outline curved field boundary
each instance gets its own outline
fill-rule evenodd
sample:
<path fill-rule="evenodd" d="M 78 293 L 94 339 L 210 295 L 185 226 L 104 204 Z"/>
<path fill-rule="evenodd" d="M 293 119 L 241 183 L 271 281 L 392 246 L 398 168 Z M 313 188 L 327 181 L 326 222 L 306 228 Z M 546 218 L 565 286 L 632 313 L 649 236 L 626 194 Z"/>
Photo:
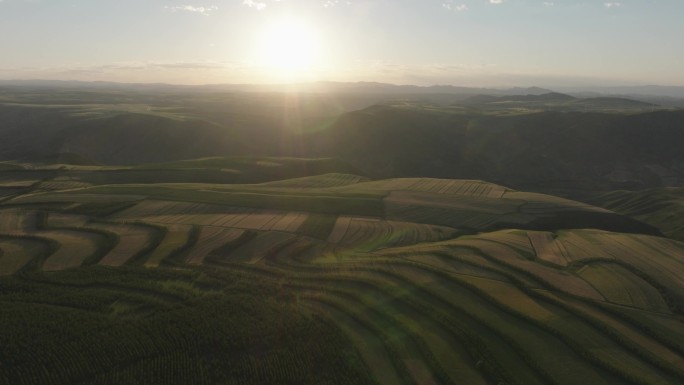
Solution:
<path fill-rule="evenodd" d="M 656 340 L 648 336 L 633 326 L 616 317 L 610 315 L 590 305 L 574 299 L 562 299 L 556 295 L 547 291 L 537 291 L 539 294 L 552 299 L 557 302 L 562 303 L 571 308 L 573 312 L 580 312 L 585 316 L 593 319 L 605 325 L 623 338 L 626 338 L 658 359 L 664 361 L 684 372 L 684 355 L 678 354 L 668 347 Z"/>
<path fill-rule="evenodd" d="M 379 181 L 367 182 L 359 183 L 353 187 L 362 190 L 391 191 L 404 191 L 425 192 L 438 194 L 498 198 L 502 197 L 507 188 L 502 186 L 478 180 L 458 180 L 427 178 L 398 178 Z"/>
<path fill-rule="evenodd" d="M 466 294 L 467 290 L 463 290 L 460 284 L 461 290 L 451 286 L 452 281 L 444 281 L 443 273 L 437 276 L 430 272 L 412 267 L 400 266 L 394 266 L 389 270 L 383 269 L 377 271 L 378 277 L 382 277 L 383 283 L 391 270 L 392 271 L 389 275 L 399 277 L 397 274 L 401 273 L 401 280 L 396 282 L 396 289 L 389 288 L 386 283 L 382 285 L 393 294 L 391 296 L 396 296 L 403 292 L 407 291 L 412 292 L 410 298 L 423 298 L 424 296 L 418 294 L 429 288 L 429 292 L 433 292 L 436 290 L 443 290 L 445 297 L 436 303 L 429 297 L 428 308 L 427 313 L 434 314 L 441 307 L 464 306 L 468 304 L 472 305 L 469 311 L 476 310 L 476 313 L 481 313 L 485 306 L 481 299 L 471 301 L 463 299 L 455 299 L 462 294 Z M 522 355 L 528 357 L 529 352 L 537 351 L 540 356 L 534 355 L 536 360 L 544 357 L 556 359 L 559 350 L 558 346 L 554 348 L 548 347 L 548 340 L 544 337 L 538 335 L 539 331 L 531 334 L 521 332 L 530 326 L 524 326 L 518 321 L 516 322 L 522 329 L 506 332 L 506 341 L 513 337 L 515 341 L 514 346 L 518 346 Z M 483 315 L 477 318 L 477 323 L 482 323 L 489 324 L 502 317 L 501 322 L 497 321 L 493 329 L 498 331 L 510 329 L 511 321 L 498 311 L 492 309 L 497 315 Z M 584 373 L 584 375 L 580 375 L 574 383 L 581 384 L 584 378 L 587 379 L 591 370 L 591 365 L 585 366 L 588 363 L 580 364 L 578 361 L 575 373 Z M 566 365 L 569 363 L 550 365 L 560 371 L 568 370 Z M 534 367 L 544 373 L 548 364 L 535 363 Z M 361 270 L 348 273 L 354 277 L 359 278 L 365 275 Z M 537 344 L 529 339 L 535 340 L 540 338 L 546 341 L 543 345 L 534 345 Z M 555 353 L 543 352 L 537 349 L 543 350 L 549 348 Z M 368 290 L 357 290 L 358 293 L 368 293 Z M 319 278 L 324 282 L 331 282 L 324 278 Z M 510 356 L 505 356 L 504 362 L 506 362 Z M 530 346 L 537 346 L 537 347 L 530 350 Z M 525 384 L 538 382 L 521 382 Z M 525 372 L 515 374 L 521 376 Z M 415 291 L 419 286 L 421 291 Z M 506 342 L 504 345 L 510 344 L 512 342 Z M 557 383 L 548 381 L 544 383 Z M 563 376 L 555 376 L 559 379 Z M 509 368 L 514 368 L 517 366 L 512 366 Z M 550 378 L 547 374 L 545 378 Z M 518 336 L 522 334 L 525 336 Z"/>
<path fill-rule="evenodd" d="M 385 385 L 395 385 L 404 383 L 396 370 L 382 341 L 373 331 L 368 329 L 359 322 L 332 306 L 314 299 L 306 299 L 301 303 L 305 306 L 310 308 L 317 314 L 321 315 L 338 326 L 353 342 L 367 366 L 372 376 L 379 384 Z"/>
<path fill-rule="evenodd" d="M 480 323 L 493 323 L 493 330 L 506 333 L 501 337 L 516 346 L 522 356 L 528 357 L 529 363 L 554 381 L 544 381 L 544 383 L 612 383 L 642 383 L 644 379 L 651 378 L 645 383 L 664 384 L 672 383 L 668 377 L 655 372 L 636 357 L 631 356 L 629 352 L 598 335 L 603 329 L 591 329 L 593 324 L 588 325 L 581 320 L 573 319 L 572 315 L 564 314 L 548 325 L 539 320 L 529 323 L 533 319 L 526 315 L 526 307 L 516 309 L 515 304 L 506 299 L 508 295 L 504 284 L 498 292 L 504 299 L 495 301 L 496 315 L 477 317 Z M 390 315 L 382 304 L 393 298 L 397 300 L 424 300 L 423 292 L 444 291 L 444 300 L 438 303 L 428 302 L 425 314 L 435 315 L 442 307 L 467 306 L 472 311 L 480 312 L 487 302 L 494 299 L 493 295 L 475 294 L 481 299 L 470 301 L 455 298 L 463 294 L 463 284 L 454 282 L 454 277 L 449 278 L 445 274 L 403 264 L 393 264 L 382 267 L 379 263 L 369 278 L 377 283 L 373 285 L 380 288 L 391 297 L 385 299 L 378 297 L 371 290 L 360 288 L 350 289 L 349 295 L 369 296 L 381 306 L 374 306 L 364 298 L 365 308 L 377 308 L 385 314 L 385 318 Z M 535 325 L 557 337 L 563 343 L 567 343 L 576 356 L 569 361 L 558 362 L 558 347 L 550 347 L 547 338 L 542 345 L 528 345 L 530 339 L 539 332 L 517 337 L 526 328 L 535 329 Z M 330 276 L 322 276 L 311 269 L 311 279 L 340 288 L 341 282 L 368 276 L 361 270 L 350 270 L 340 277 L 330 270 Z M 401 276 L 403 281 L 398 281 L 394 287 L 388 286 L 386 280 L 387 276 Z M 304 278 L 297 266 L 292 269 L 293 278 L 299 281 Z M 563 372 L 570 369 L 567 365 L 575 367 L 572 377 L 562 376 Z M 598 373 L 604 373 L 590 381 L 587 376 L 594 370 Z M 505 313 L 511 313 L 518 321 L 513 322 L 505 317 Z M 510 330 L 512 323 L 518 323 L 521 329 L 516 331 Z M 574 342 L 574 333 L 579 333 L 583 336 L 578 342 Z M 325 291 L 331 289 L 321 289 L 316 292 L 328 299 Z M 487 287 L 465 291 L 487 292 Z M 410 322 L 392 317 L 406 327 Z M 511 370 L 516 366 L 505 366 Z M 326 273 L 327 269 L 317 269 Z M 408 297 L 401 293 L 411 293 Z M 598 345 L 602 350 L 594 350 Z M 521 374 L 514 371 L 516 377 Z M 521 382 L 527 384 L 533 382 Z"/>
<path fill-rule="evenodd" d="M 532 356 L 537 368 L 546 372 L 558 383 L 564 384 L 609 383 L 642 383 L 641 380 L 631 381 L 633 370 L 643 370 L 659 380 L 646 382 L 656 384 L 669 384 L 666 380 L 639 362 L 637 358 L 624 351 L 610 348 L 612 344 L 580 322 L 571 317 L 567 319 L 561 317 L 548 323 L 544 322 L 535 322 L 523 312 L 515 309 L 515 304 L 497 302 L 484 292 L 469 284 L 470 290 L 457 289 L 454 285 L 463 285 L 451 280 L 440 279 L 434 272 L 403 267 L 393 271 L 406 277 L 408 281 L 418 283 L 446 299 L 450 298 L 449 302 L 468 307 L 475 314 L 481 314 L 481 322 L 493 324 L 495 329 L 503 332 L 526 352 Z M 455 300 L 467 292 L 470 292 L 484 300 Z M 626 367 L 622 361 L 614 359 L 615 356 L 629 357 L 634 366 Z M 485 316 L 483 312 L 488 304 L 495 307 L 491 309 L 496 315 Z M 617 376 L 611 381 L 606 380 L 606 375 L 611 372 Z M 573 373 L 571 377 L 564 376 L 563 373 Z"/>
<path fill-rule="evenodd" d="M 339 216 L 336 221 L 334 226 L 328 237 L 327 241 L 331 243 L 339 243 L 345 236 L 352 221 L 353 217 L 349 216 Z"/>
<path fill-rule="evenodd" d="M 279 232 L 267 232 L 259 235 L 245 244 L 237 248 L 229 254 L 228 258 L 234 262 L 241 262 L 251 264 L 257 263 L 274 251 L 288 243 L 292 240 L 296 238 L 295 234 Z"/>
<path fill-rule="evenodd" d="M 181 250 L 187 245 L 190 240 L 190 235 L 192 227 L 189 225 L 168 225 L 166 228 L 166 233 L 160 243 L 145 261 L 144 266 L 152 268 L 158 267 L 164 259 Z"/>
<path fill-rule="evenodd" d="M 199 213 L 203 212 L 202 207 L 205 205 L 194 203 L 167 201 L 163 201 L 146 199 L 129 208 L 121 211 L 111 216 L 110 219 L 136 219 L 151 216 L 171 215 L 183 214 L 188 212 Z"/>
<path fill-rule="evenodd" d="M 39 211 L 22 209 L 0 209 L 0 233 L 20 235 L 30 233 L 36 230 L 38 225 L 41 213 Z"/>
<path fill-rule="evenodd" d="M 68 190 L 73 189 L 84 188 L 93 186 L 92 184 L 85 182 L 69 180 L 52 180 L 50 181 L 42 182 L 36 186 L 38 189 L 51 191 L 58 190 Z"/>
<path fill-rule="evenodd" d="M 441 241 L 455 237 L 459 232 L 458 230 L 448 227 L 434 225 L 420 224 L 408 222 L 388 221 L 384 222 L 391 227 L 391 239 L 382 247 L 392 247 L 416 244 L 426 242 L 436 242 Z"/>
<path fill-rule="evenodd" d="M 551 212 L 566 211 L 568 210 L 573 211 L 581 210 L 598 212 L 611 213 L 611 211 L 584 203 L 550 195 L 527 192 L 507 191 L 503 196 L 504 199 L 513 199 L 526 202 L 521 207 L 521 212 L 532 214 L 543 214 Z"/>
<path fill-rule="evenodd" d="M 528 237 L 528 232 L 521 230 L 501 230 L 492 232 L 478 234 L 478 237 L 484 239 L 504 244 L 517 250 L 526 253 L 531 254 L 533 253 L 532 246 Z"/>
<path fill-rule="evenodd" d="M 116 234 L 118 241 L 116 245 L 98 262 L 101 265 L 116 267 L 121 266 L 147 248 L 155 237 L 152 229 L 144 226 L 109 223 L 90 223 L 87 228 L 110 232 Z"/>
<path fill-rule="evenodd" d="M 186 263 L 196 265 L 202 264 L 205 257 L 213 251 L 229 242 L 233 241 L 240 237 L 244 232 L 244 230 L 239 229 L 205 226 L 201 226 L 200 233 L 196 245 L 190 250 L 186 259 Z"/>
<path fill-rule="evenodd" d="M 485 265 L 489 262 L 471 251 L 469 255 L 461 252 L 458 259 L 438 253 L 434 254 L 427 253 L 423 254 L 414 254 L 410 253 L 399 256 L 403 259 L 421 265 L 423 265 L 449 273 L 454 274 L 492 279 L 502 281 L 507 281 L 506 277 L 493 271 L 482 268 L 478 265 L 483 264 Z M 469 259 L 478 260 L 478 263 L 464 263 L 463 260 Z"/>
<path fill-rule="evenodd" d="M 560 231 L 557 239 L 562 243 L 566 252 L 565 255 L 570 264 L 582 261 L 583 260 L 600 258 L 610 260 L 615 258 L 611 255 L 602 251 L 600 242 L 592 237 L 585 231 Z"/>
<path fill-rule="evenodd" d="M 39 183 L 41 181 L 39 180 L 18 180 L 8 181 L 4 180 L 6 181 L 0 181 L 0 187 L 3 188 L 28 188 L 33 186 Z"/>
<path fill-rule="evenodd" d="M 76 202 L 84 204 L 106 204 L 141 201 L 145 199 L 146 195 L 118 194 L 99 194 L 81 193 L 69 191 L 61 192 L 50 192 L 20 196 L 12 199 L 11 203 L 22 204 L 30 204 L 68 202 Z"/>
<path fill-rule="evenodd" d="M 585 281 L 578 277 L 569 273 L 551 268 L 526 259 L 513 249 L 509 247 L 493 242 L 474 238 L 460 239 L 454 244 L 475 248 L 490 258 L 506 266 L 523 271 L 541 281 L 546 285 L 554 288 L 557 290 L 581 297 L 603 301 L 604 297 L 595 289 Z"/>
<path fill-rule="evenodd" d="M 435 207 L 457 211 L 479 212 L 499 215 L 501 214 L 517 212 L 519 207 L 524 201 L 505 199 L 493 199 L 485 197 L 473 196 L 463 196 L 455 197 L 437 193 L 410 191 L 392 191 L 388 196 L 384 198 L 386 205 L 394 205 L 398 207 L 407 206 L 420 206 Z"/>
<path fill-rule="evenodd" d="M 308 218 L 310 214 L 301 212 L 291 212 L 283 216 L 269 228 L 262 228 L 262 230 L 280 231 L 293 233 L 297 231 Z"/>
<path fill-rule="evenodd" d="M 636 378 L 644 376 L 650 376 L 651 380 L 647 380 L 647 383 L 667 383 L 671 380 L 655 380 L 660 376 L 647 367 L 643 366 L 636 357 L 632 358 L 633 364 L 626 364 L 626 361 L 614 358 L 614 353 L 606 353 L 602 349 L 591 353 L 591 355 L 604 364 L 613 368 L 612 371 L 623 373 L 632 372 L 629 376 Z M 665 368 L 670 373 L 679 373 L 674 376 L 681 376 L 682 370 L 681 366 L 678 370 L 671 367 L 663 366 L 662 362 L 654 356 L 646 354 L 632 343 L 625 343 L 622 337 L 615 337 L 613 329 L 604 325 L 599 325 L 598 328 L 601 332 L 608 334 L 612 339 L 617 341 L 639 357 L 646 357 L 646 361 L 655 364 L 657 368 Z M 562 326 L 560 324 L 555 327 L 555 333 L 574 333 L 576 327 Z M 507 306 L 514 306 L 518 308 L 519 301 L 509 299 L 501 302 Z M 592 341 L 597 340 L 604 337 L 597 335 L 581 345 L 590 346 Z M 596 325 L 596 321 L 583 316 L 582 318 L 591 325 Z M 591 335 L 585 332 L 579 334 L 580 336 Z M 604 350 L 605 343 L 600 345 Z M 524 311 L 526 316 L 530 312 Z M 502 293 L 507 294 L 504 290 Z M 573 310 L 570 314 L 574 314 Z M 559 323 L 555 320 L 554 323 Z"/>
<path fill-rule="evenodd" d="M 473 196 L 459 196 L 457 200 L 452 196 L 434 193 L 405 191 L 392 191 L 383 201 L 385 205 L 386 217 L 394 220 L 441 225 L 456 228 L 464 228 L 482 230 L 504 225 L 511 227 L 515 224 L 525 225 L 536 218 L 529 214 L 520 214 L 518 208 L 524 202 L 517 200 L 495 199 Z"/>
<path fill-rule="evenodd" d="M 363 252 L 390 247 L 416 244 L 416 243 L 440 241 L 451 238 L 459 232 L 454 229 L 440 226 L 394 221 L 386 221 L 378 218 L 356 217 L 345 217 L 339 217 L 333 230 L 328 238 L 328 242 L 338 244 L 340 248 Z"/>
<path fill-rule="evenodd" d="M 469 324 L 469 330 L 482 330 L 482 338 L 489 338 L 494 332 L 494 341 L 490 347 L 492 352 L 500 349 L 508 354 L 504 357 L 498 356 L 497 361 L 508 362 L 515 356 L 523 357 L 533 368 L 535 372 L 548 380 L 542 383 L 584 384 L 589 379 L 593 379 L 595 383 L 602 383 L 600 379 L 602 370 L 597 370 L 579 358 L 576 353 L 556 338 L 546 332 L 504 312 L 496 305 L 467 289 L 461 284 L 450 279 L 445 281 L 443 277 L 426 270 L 408 266 L 394 266 L 391 275 L 398 286 L 391 292 L 395 293 L 410 289 L 412 297 L 425 302 L 429 313 L 438 312 L 440 308 L 447 310 L 449 314 L 465 312 L 466 319 L 473 318 L 474 324 Z M 524 364 L 520 366 L 505 365 L 510 370 L 514 370 L 513 377 L 528 378 L 530 381 L 514 382 L 519 384 L 540 383 L 532 380 L 535 376 L 530 373 L 530 368 Z M 547 381 L 552 378 L 564 378 L 560 373 L 564 373 L 568 370 L 573 370 L 575 374 L 570 381 Z M 503 346 L 513 346 L 516 352 L 511 356 Z M 452 322 L 469 322 L 461 319 Z M 354 273 L 358 278 L 362 273 Z M 388 277 L 386 272 L 381 275 Z"/>
<path fill-rule="evenodd" d="M 495 280 L 484 278 L 459 276 L 458 279 L 476 287 L 500 303 L 505 304 L 512 304 L 517 312 L 521 312 L 530 317 L 540 322 L 548 322 L 557 318 L 559 316 L 523 292 L 512 284 Z"/>
<path fill-rule="evenodd" d="M 0 187 L 0 202 L 6 199 L 11 199 L 11 197 L 25 192 L 25 188 L 6 188 Z"/>
<path fill-rule="evenodd" d="M 403 379 L 405 383 L 418 385 L 422 384 L 421 380 L 425 380 L 424 374 L 434 381 L 434 378 L 444 373 L 435 361 L 432 352 L 426 350 L 423 341 L 401 322 L 388 313 L 387 309 L 381 309 L 376 306 L 369 306 L 363 298 L 357 298 L 345 291 L 329 290 L 322 292 L 315 290 L 305 290 L 300 292 L 304 298 L 314 298 L 336 307 L 343 312 L 374 332 L 377 336 L 381 337 L 395 368 L 398 372 L 399 377 Z M 421 362 L 413 367 L 426 369 L 412 372 L 406 364 L 408 360 Z"/>
<path fill-rule="evenodd" d="M 610 337 L 626 347 L 628 351 L 635 353 L 639 357 L 646 357 L 646 362 L 655 363 L 656 367 L 660 368 L 664 368 L 670 373 L 679 373 L 680 377 L 683 369 L 680 365 L 677 372 L 677 366 L 668 366 L 660 362 L 657 355 L 648 355 L 651 353 L 644 353 L 641 347 L 637 347 L 634 343 L 626 342 L 624 337 L 620 336 L 615 336 L 615 328 L 625 329 L 628 325 L 609 325 L 597 324 L 596 320 L 591 319 L 587 321 L 592 325 L 597 325 L 598 330 L 610 336 Z M 598 351 L 592 354 L 596 359 L 602 362 L 612 362 L 611 366 L 616 370 L 622 372 L 626 370 L 625 365 L 620 364 L 620 360 L 616 361 L 612 358 L 614 354 L 605 355 L 605 352 Z M 517 309 L 520 308 L 521 302 L 512 298 L 505 298 L 499 301 L 507 306 L 513 306 Z M 634 362 L 632 365 L 628 365 L 632 371 L 631 366 L 637 367 L 638 366 L 643 368 L 637 370 L 635 375 L 640 376 L 650 371 L 649 369 L 642 367 L 642 364 Z M 573 331 L 573 328 L 563 325 L 558 324 L 556 331 L 565 333 Z M 499 293 L 506 295 L 510 294 L 508 290 L 503 290 Z M 524 314 L 529 315 L 530 311 L 525 310 L 522 308 Z M 680 362 L 678 357 L 673 358 L 676 362 Z M 569 310 L 571 314 L 575 315 L 575 311 Z M 651 341 L 650 344 L 658 344 L 654 341 Z M 651 370 L 650 376 L 655 375 Z M 583 345 L 591 345 L 587 343 L 583 343 Z M 580 318 L 587 320 L 584 316 Z M 659 382 L 649 382 L 647 383 L 657 383 Z M 572 300 L 578 303 L 580 301 Z M 440 269 L 440 271 L 444 271 L 444 269 Z M 474 278 L 466 278 L 470 280 Z"/>
<path fill-rule="evenodd" d="M 64 270 L 81 266 L 86 260 L 97 254 L 100 249 L 99 245 L 106 243 L 106 237 L 100 234 L 93 232 L 74 230 L 48 230 L 34 233 L 34 235 L 54 241 L 60 244 L 59 249 L 44 261 L 42 267 L 42 271 L 55 271 Z"/>
<path fill-rule="evenodd" d="M 300 212 L 294 212 L 290 213 L 279 211 L 277 212 L 255 212 L 248 215 L 243 219 L 231 226 L 232 227 L 247 229 L 267 231 L 278 231 L 295 232 L 307 218 L 308 214 Z"/>
<path fill-rule="evenodd" d="M 641 309 L 659 312 L 669 312 L 668 305 L 658 291 L 658 290 L 642 279 L 619 265 L 607 263 L 592 263 L 579 270 L 578 274 L 600 292 L 609 301 L 618 304 L 636 307 Z"/>
<path fill-rule="evenodd" d="M 361 248 L 365 251 L 372 249 L 372 247 L 368 248 L 370 242 L 371 243 L 375 240 L 387 239 L 390 235 L 392 230 L 390 226 L 385 226 L 385 223 L 378 218 L 372 218 L 352 217 L 343 236 L 337 243 L 345 247 L 357 249 Z"/>
<path fill-rule="evenodd" d="M 4 238 L 0 234 L 0 276 L 15 274 L 23 268 L 30 262 L 39 258 L 49 252 L 50 247 L 43 242 L 33 239 L 26 239 L 11 237 Z"/>
<path fill-rule="evenodd" d="M 394 326 L 406 331 L 419 347 L 433 356 L 431 365 L 440 368 L 449 379 L 456 383 L 461 382 L 469 384 L 486 384 L 486 380 L 472 365 L 473 359 L 463 348 L 457 338 L 438 321 L 407 302 L 397 300 L 393 295 L 381 290 L 375 285 L 358 286 L 350 283 L 348 293 L 362 293 L 359 299 L 364 308 L 381 309 Z M 418 384 L 430 383 L 435 380 L 425 361 L 410 357 L 418 352 L 408 344 L 409 351 L 404 353 L 405 357 L 402 361 Z"/>
<path fill-rule="evenodd" d="M 53 228 L 72 227 L 80 227 L 86 225 L 90 219 L 88 216 L 83 215 L 69 214 L 63 213 L 49 212 L 47 219 L 47 227 Z"/>
<path fill-rule="evenodd" d="M 654 250 L 684 264 L 684 243 L 682 242 L 671 239 L 645 235 L 633 235 L 631 238 L 635 241 L 644 244 Z"/>
<path fill-rule="evenodd" d="M 649 246 L 648 243 L 651 237 L 638 235 L 624 234 L 595 230 L 590 231 L 586 230 L 579 232 L 590 236 L 601 244 L 594 247 L 596 256 L 606 255 L 610 258 L 620 262 L 639 272 L 641 277 L 653 284 L 665 286 L 670 291 L 676 295 L 684 294 L 684 277 L 681 273 L 684 269 L 684 258 L 671 255 L 666 252 L 660 252 L 657 247 Z M 673 246 L 680 244 L 675 241 L 671 241 Z M 638 241 L 642 238 L 646 239 L 646 243 Z"/>
<path fill-rule="evenodd" d="M 318 188 L 337 187 L 355 184 L 360 182 L 369 181 L 369 179 L 365 177 L 350 174 L 330 173 L 321 175 L 288 179 L 280 181 L 262 183 L 259 185 L 264 186 L 286 188 Z"/>
<path fill-rule="evenodd" d="M 169 224 L 179 224 L 237 228 L 253 230 L 295 232 L 307 218 L 309 214 L 302 212 L 291 212 L 275 210 L 262 210 L 195 203 L 151 200 L 142 202 L 111 217 L 117 219 L 133 219 L 156 223 Z"/>
<path fill-rule="evenodd" d="M 553 233 L 547 232 L 528 232 L 528 237 L 531 244 L 537 257 L 542 260 L 559 266 L 568 266 L 568 260 L 566 256 L 567 253 L 562 243 L 554 239 Z"/>

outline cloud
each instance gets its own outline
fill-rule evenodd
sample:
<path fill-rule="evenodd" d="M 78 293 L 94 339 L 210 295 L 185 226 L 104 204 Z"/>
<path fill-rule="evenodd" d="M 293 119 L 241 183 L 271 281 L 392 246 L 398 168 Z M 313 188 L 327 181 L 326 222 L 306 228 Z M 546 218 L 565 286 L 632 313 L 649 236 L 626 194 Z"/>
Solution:
<path fill-rule="evenodd" d="M 461 12 L 466 11 L 470 8 L 465 4 L 454 4 L 453 0 L 448 0 L 450 1 L 447 1 L 442 4 L 443 8 L 444 8 L 450 11 Z"/>
<path fill-rule="evenodd" d="M 489 3 L 492 4 L 501 4 L 505 1 L 503 0 L 489 0 Z"/>
<path fill-rule="evenodd" d="M 327 8 L 332 7 L 333 7 L 340 4 L 341 3 L 343 3 L 347 5 L 351 5 L 351 1 L 332 0 L 327 0 L 323 3 L 323 7 Z"/>
<path fill-rule="evenodd" d="M 617 8 L 621 6 L 622 4 L 619 2 L 605 2 L 604 5 L 607 8 Z"/>
<path fill-rule="evenodd" d="M 543 4 L 545 6 L 550 7 L 555 5 L 555 3 L 550 1 L 544 1 Z"/>
<path fill-rule="evenodd" d="M 267 7 L 266 3 L 253 0 L 243 0 L 242 4 L 247 6 L 251 8 L 255 8 L 256 10 L 260 11 L 266 8 Z"/>
<path fill-rule="evenodd" d="M 218 6 L 202 6 L 182 5 L 177 6 L 167 6 L 164 8 L 174 12 L 180 12 L 178 11 L 187 12 L 198 13 L 207 16 L 211 14 L 211 12 L 218 10 Z"/>

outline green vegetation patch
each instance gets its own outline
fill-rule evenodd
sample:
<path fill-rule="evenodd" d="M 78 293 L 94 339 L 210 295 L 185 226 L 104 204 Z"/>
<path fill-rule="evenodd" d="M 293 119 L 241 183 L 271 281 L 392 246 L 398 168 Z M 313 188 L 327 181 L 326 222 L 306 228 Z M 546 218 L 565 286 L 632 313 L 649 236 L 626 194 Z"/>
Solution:
<path fill-rule="evenodd" d="M 107 186 L 95 187 L 82 190 L 82 194 L 104 194 L 141 195 L 156 199 L 218 204 L 241 207 L 266 208 L 288 211 L 302 211 L 333 214 L 344 213 L 383 216 L 383 210 L 382 200 L 372 197 L 321 195 L 314 192 L 298 191 L 288 193 L 266 192 L 262 193 L 252 192 L 236 192 L 213 190 L 197 190 L 188 186 L 131 185 L 123 186 Z M 78 201 L 79 192 L 70 192 L 70 199 Z M 44 197 L 48 200 L 52 197 Z M 32 200 L 40 199 L 36 197 Z"/>
<path fill-rule="evenodd" d="M 3 309 L 0 319 L 3 327 L 0 332 L 0 362 L 3 368 L 0 380 L 1 384 L 103 384 L 108 383 L 182 385 L 229 383 L 236 381 L 243 384 L 373 384 L 355 350 L 336 328 L 304 312 L 289 298 L 279 297 L 276 288 L 269 282 L 257 279 L 246 280 L 226 272 L 207 277 L 197 274 L 167 271 L 163 273 L 140 270 L 90 268 L 75 272 L 54 274 L 49 277 L 38 275 L 3 280 L 0 284 L 0 305 Z M 191 285 L 168 285 L 171 281 L 191 282 Z M 210 291 L 198 292 L 196 287 L 213 287 Z"/>

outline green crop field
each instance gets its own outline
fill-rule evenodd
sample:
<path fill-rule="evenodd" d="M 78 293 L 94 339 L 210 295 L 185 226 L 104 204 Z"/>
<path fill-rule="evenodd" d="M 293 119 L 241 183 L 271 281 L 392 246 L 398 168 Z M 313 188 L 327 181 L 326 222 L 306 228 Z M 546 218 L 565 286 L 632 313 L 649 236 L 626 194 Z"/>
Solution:
<path fill-rule="evenodd" d="M 0 203 L 0 384 L 334 384 L 613 385 L 670 385 L 684 382 L 684 243 L 660 236 L 654 228 L 605 209 L 550 195 L 523 192 L 481 181 L 426 178 L 375 180 L 339 173 L 252 184 L 195 183 L 103 184 L 53 178 Z"/>

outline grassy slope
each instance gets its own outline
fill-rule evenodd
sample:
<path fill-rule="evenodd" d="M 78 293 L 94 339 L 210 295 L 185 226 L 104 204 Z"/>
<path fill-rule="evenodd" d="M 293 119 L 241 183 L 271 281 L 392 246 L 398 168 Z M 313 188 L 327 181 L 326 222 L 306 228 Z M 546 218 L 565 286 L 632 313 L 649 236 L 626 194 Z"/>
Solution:
<path fill-rule="evenodd" d="M 639 191 L 617 191 L 589 196 L 584 199 L 594 204 L 637 219 L 660 229 L 662 233 L 671 238 L 684 241 L 684 188 L 664 188 Z"/>
<path fill-rule="evenodd" d="M 9 202 L 26 206 L 59 200 L 67 203 L 85 203 L 88 212 L 105 214 L 122 204 L 146 197 L 216 204 L 315 211 L 293 235 L 276 233 L 287 241 L 270 243 L 267 251 L 256 242 L 272 233 L 253 234 L 222 246 L 198 244 L 202 229 L 223 229 L 210 225 L 166 231 L 171 238 L 159 239 L 159 254 L 152 250 L 134 262 L 117 269 L 89 266 L 45 274 L 32 264 L 14 277 L 0 278 L 0 304 L 10 310 L 1 314 L 0 360 L 13 370 L 0 372 L 0 383 L 134 383 L 139 382 L 203 384 L 237 381 L 248 383 L 368 383 L 374 379 L 381 384 L 463 383 L 486 384 L 671 384 L 684 380 L 684 336 L 681 332 L 682 245 L 665 239 L 590 231 L 569 230 L 549 235 L 560 243 L 580 239 L 577 247 L 560 249 L 575 254 L 568 266 L 548 263 L 531 244 L 526 233 L 518 230 L 476 234 L 447 241 L 377 250 L 366 245 L 326 243 L 339 215 L 384 216 L 387 201 L 400 192 L 395 204 L 413 208 L 410 214 L 430 223 L 446 211 L 454 225 L 472 220 L 474 211 L 495 218 L 511 210 L 526 218 L 552 218 L 555 222 L 538 225 L 548 230 L 587 219 L 591 223 L 604 211 L 583 204 L 546 195 L 516 192 L 478 181 L 447 181 L 432 179 L 406 179 L 367 182 L 350 176 L 326 175 L 259 185 L 175 184 L 141 185 L 107 185 L 62 192 L 37 193 Z M 599 266 L 609 272 L 619 256 L 624 257 L 612 276 L 617 278 L 592 288 L 603 271 L 594 269 L 585 282 L 580 271 L 585 266 Z M 203 265 L 187 265 L 187 256 L 202 250 L 210 255 Z M 370 227 L 391 224 L 391 236 L 402 236 L 396 222 L 375 222 L 378 218 L 366 218 Z M 590 216 L 563 223 L 557 215 L 568 212 Z M 375 365 L 391 370 L 387 376 L 374 369 Z M 630 296 L 619 295 L 622 284 Z M 256 259 L 249 250 L 261 250 Z M 93 257 L 85 265 L 98 263 Z"/>
<path fill-rule="evenodd" d="M 480 181 L 463 181 L 422 178 L 412 178 L 372 181 L 350 175 L 326 174 L 320 176 L 287 180 L 274 183 L 233 185 L 200 183 L 152 184 L 128 184 L 106 185 L 63 191 L 55 191 L 27 195 L 9 200 L 8 204 L 29 204 L 55 202 L 76 202 L 82 205 L 71 210 L 88 210 L 88 206 L 83 204 L 85 198 L 94 204 L 91 210 L 96 213 L 98 205 L 107 205 L 107 201 L 118 201 L 122 207 L 146 197 L 153 199 L 195 202 L 232 206 L 332 214 L 362 215 L 448 226 L 476 231 L 517 226 L 534 230 L 592 227 L 615 231 L 658 233 L 655 229 L 629 218 L 585 204 L 548 195 L 512 191 L 497 185 Z M 397 198 L 395 194 L 407 192 L 415 195 Z"/>

